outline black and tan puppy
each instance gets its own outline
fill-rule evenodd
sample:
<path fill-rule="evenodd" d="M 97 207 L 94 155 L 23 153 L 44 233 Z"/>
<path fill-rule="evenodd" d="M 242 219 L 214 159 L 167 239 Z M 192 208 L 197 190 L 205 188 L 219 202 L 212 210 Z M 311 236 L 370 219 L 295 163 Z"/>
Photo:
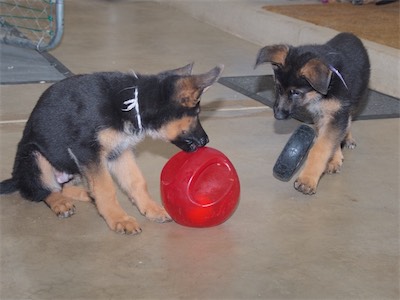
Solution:
<path fill-rule="evenodd" d="M 72 200 L 94 200 L 100 214 L 112 230 L 123 233 L 137 233 L 141 231 L 139 224 L 121 208 L 116 197 L 116 190 L 113 183 L 113 177 L 142 214 L 152 221 L 163 222 L 171 220 L 165 210 L 151 198 L 147 190 L 146 182 L 135 161 L 133 149 L 146 135 L 172 142 L 185 151 L 192 151 L 207 144 L 208 138 L 199 121 L 200 97 L 205 90 L 216 82 L 222 71 L 223 66 L 216 67 L 207 73 L 199 75 L 191 75 L 192 63 L 182 68 L 164 72 L 152 76 L 109 72 L 74 76 L 54 84 L 44 92 L 32 112 L 24 130 L 23 135 L 18 147 L 11 179 L 0 182 L 0 194 L 19 191 L 22 196 L 33 201 L 44 201 L 58 216 L 68 217 L 76 211 Z M 76 176 L 83 178 L 87 185 L 87 190 L 71 184 Z"/>
<path fill-rule="evenodd" d="M 324 173 L 334 173 L 339 172 L 343 161 L 341 146 L 345 145 L 350 148 L 354 148 L 356 144 L 351 136 L 350 129 L 352 118 L 358 107 L 360 101 L 367 91 L 370 74 L 370 65 L 367 52 L 359 38 L 349 33 L 341 33 L 323 45 L 307 45 L 296 47 L 282 44 L 278 45 L 266 46 L 260 50 L 257 58 L 256 65 L 267 62 L 272 64 L 275 77 L 276 101 L 274 105 L 274 115 L 277 120 L 288 119 L 298 108 L 306 108 L 312 116 L 317 132 L 317 139 L 310 151 L 304 167 L 294 184 L 296 189 L 306 194 L 315 194 L 320 177 Z"/>

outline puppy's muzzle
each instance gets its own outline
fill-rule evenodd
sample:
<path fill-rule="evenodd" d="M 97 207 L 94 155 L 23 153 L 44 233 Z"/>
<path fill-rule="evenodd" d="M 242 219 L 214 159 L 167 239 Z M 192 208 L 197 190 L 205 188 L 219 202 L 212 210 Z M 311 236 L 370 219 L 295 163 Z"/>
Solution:
<path fill-rule="evenodd" d="M 289 118 L 291 114 L 289 110 L 281 109 L 277 109 L 279 108 L 274 107 L 274 117 L 278 120 L 284 120 Z"/>
<path fill-rule="evenodd" d="M 198 122 L 193 130 L 182 135 L 177 137 L 176 139 L 172 141 L 172 143 L 181 149 L 187 152 L 191 152 L 195 151 L 199 148 L 205 146 L 209 141 L 209 139 L 206 133 L 199 122 Z"/>
<path fill-rule="evenodd" d="M 189 152 L 193 152 L 197 150 L 197 149 L 206 145 L 209 141 L 208 136 L 206 135 L 198 139 L 193 137 L 183 139 L 179 139 L 174 141 L 172 141 L 172 143 L 184 151 Z"/>

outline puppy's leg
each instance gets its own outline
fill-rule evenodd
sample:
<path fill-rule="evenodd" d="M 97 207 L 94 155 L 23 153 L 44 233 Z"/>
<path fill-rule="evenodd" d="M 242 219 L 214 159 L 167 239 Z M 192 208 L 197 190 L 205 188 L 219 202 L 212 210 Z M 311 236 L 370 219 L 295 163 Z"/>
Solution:
<path fill-rule="evenodd" d="M 311 149 L 309 153 L 304 167 L 299 176 L 294 183 L 294 187 L 299 191 L 305 194 L 315 194 L 317 186 L 320 178 L 327 166 L 327 164 L 332 154 L 332 150 L 335 146 L 330 138 L 325 136 L 320 135 Z"/>
<path fill-rule="evenodd" d="M 75 212 L 75 207 L 73 203 L 72 199 L 62 195 L 61 190 L 61 184 L 58 182 L 54 173 L 54 169 L 47 159 L 42 155 L 38 152 L 35 153 L 36 159 L 36 163 L 40 170 L 40 180 L 43 186 L 51 192 L 44 200 L 45 202 L 57 216 L 62 217 L 62 218 L 72 216 Z"/>
<path fill-rule="evenodd" d="M 331 160 L 329 161 L 326 172 L 330 174 L 340 172 L 340 169 L 343 163 L 344 158 L 343 155 L 341 147 L 338 147 L 333 156 Z M 356 142 L 353 138 L 350 130 L 352 119 L 351 121 L 351 117 L 349 117 L 347 125 L 347 127 L 344 132 L 344 137 L 342 141 L 340 146 L 342 146 L 350 149 L 354 149 L 356 146 Z"/>
<path fill-rule="evenodd" d="M 350 149 L 355 149 L 356 147 L 356 141 L 354 140 L 350 131 L 350 129 L 348 129 L 348 131 L 344 140 L 344 146 Z"/>
<path fill-rule="evenodd" d="M 139 168 L 136 163 L 133 152 L 129 149 L 121 154 L 116 160 L 109 164 L 110 170 L 114 175 L 121 187 L 131 200 L 137 207 L 141 214 L 147 217 L 149 220 L 159 222 L 161 223 L 171 221 L 170 217 L 163 207 L 156 203 L 148 193 L 146 182 Z"/>
<path fill-rule="evenodd" d="M 103 217 L 110 228 L 115 231 L 121 233 L 132 234 L 141 233 L 141 228 L 135 219 L 127 214 L 122 208 L 119 203 L 116 196 L 116 192 L 111 174 L 109 172 L 104 161 L 101 162 L 101 163 L 85 171 L 85 175 L 87 179 L 91 193 L 95 201 L 99 214 Z"/>
<path fill-rule="evenodd" d="M 80 187 L 76 186 L 69 185 L 65 185 L 60 192 L 52 192 L 45 200 L 46 204 L 60 217 L 63 218 L 68 217 L 74 214 L 76 209 L 73 203 L 74 200 L 83 201 L 87 202 L 91 200 L 86 190 Z"/>
<path fill-rule="evenodd" d="M 343 163 L 343 159 L 344 159 L 340 145 L 339 147 L 337 147 L 332 157 L 328 163 L 327 167 L 325 172 L 329 174 L 338 173 L 340 172 L 341 167 Z"/>
<path fill-rule="evenodd" d="M 347 127 L 345 130 L 345 136 L 341 144 L 336 150 L 328 164 L 326 171 L 326 173 L 332 174 L 333 173 L 339 173 L 344 159 L 342 151 L 341 146 L 346 147 L 350 149 L 354 149 L 356 146 L 356 142 L 353 138 L 350 130 L 351 122 L 351 116 L 348 121 Z"/>
<path fill-rule="evenodd" d="M 86 202 L 91 202 L 92 200 L 89 195 L 87 191 L 82 187 L 73 185 L 65 184 L 62 189 L 62 195 L 66 197 L 70 198 L 74 200 Z"/>
<path fill-rule="evenodd" d="M 333 173 L 339 171 L 343 161 L 343 155 L 340 146 L 340 141 L 342 141 L 346 131 L 346 126 L 342 129 L 339 124 L 342 124 L 328 114 L 317 123 L 318 132 L 318 136 L 314 145 L 311 149 L 304 167 L 294 184 L 295 189 L 305 194 L 315 194 L 319 180 L 324 172 Z M 330 112 L 333 114 L 334 110 Z"/>
<path fill-rule="evenodd" d="M 341 146 L 351 149 L 354 149 L 356 146 L 356 142 L 352 136 L 350 129 L 351 127 L 352 122 L 352 118 L 350 115 L 347 122 L 347 128 L 346 126 L 344 138 L 341 143 Z"/>

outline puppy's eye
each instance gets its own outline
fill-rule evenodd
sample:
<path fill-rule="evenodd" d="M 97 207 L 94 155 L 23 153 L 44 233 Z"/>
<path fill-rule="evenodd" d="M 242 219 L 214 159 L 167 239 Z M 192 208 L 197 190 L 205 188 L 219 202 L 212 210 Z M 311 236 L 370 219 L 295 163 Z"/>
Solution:
<path fill-rule="evenodd" d="M 304 93 L 300 90 L 292 89 L 290 91 L 290 95 L 294 97 L 301 97 L 303 94 Z"/>
<path fill-rule="evenodd" d="M 181 133 L 181 135 L 185 135 L 189 132 L 186 130 L 182 130 Z"/>

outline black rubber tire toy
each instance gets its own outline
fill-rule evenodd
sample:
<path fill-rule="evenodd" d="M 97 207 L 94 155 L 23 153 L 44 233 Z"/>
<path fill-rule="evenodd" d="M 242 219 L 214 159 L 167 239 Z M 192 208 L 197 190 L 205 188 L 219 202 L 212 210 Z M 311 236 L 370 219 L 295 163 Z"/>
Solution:
<path fill-rule="evenodd" d="M 314 129 L 309 126 L 305 125 L 300 125 L 293 133 L 289 139 L 283 150 L 279 156 L 274 166 L 273 171 L 273 175 L 278 179 L 282 181 L 288 181 L 292 178 L 293 174 L 297 171 L 306 156 L 314 141 L 316 135 Z"/>

